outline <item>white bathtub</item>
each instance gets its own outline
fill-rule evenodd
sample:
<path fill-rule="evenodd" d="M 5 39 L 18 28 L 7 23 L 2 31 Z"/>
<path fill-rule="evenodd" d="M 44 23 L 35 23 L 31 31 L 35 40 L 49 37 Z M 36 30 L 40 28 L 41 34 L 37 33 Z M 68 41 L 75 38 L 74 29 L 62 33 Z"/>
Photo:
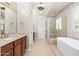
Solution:
<path fill-rule="evenodd" d="M 57 44 L 58 48 L 61 52 L 63 55 L 68 56 L 79 56 L 79 40 L 77 40 L 70 38 L 61 37 L 57 37 Z"/>

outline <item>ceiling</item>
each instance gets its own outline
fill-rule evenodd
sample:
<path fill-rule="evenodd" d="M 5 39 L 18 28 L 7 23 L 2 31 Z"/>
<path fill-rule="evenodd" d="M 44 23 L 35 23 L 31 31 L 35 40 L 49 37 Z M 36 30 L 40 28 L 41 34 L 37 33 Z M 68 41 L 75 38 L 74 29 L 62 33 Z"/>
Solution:
<path fill-rule="evenodd" d="M 42 4 L 45 8 L 45 10 L 41 13 L 45 13 L 46 15 L 46 13 L 51 16 L 55 16 L 59 14 L 61 12 L 71 4 L 73 3 L 71 2 L 42 2 L 41 6 Z M 32 5 L 33 8 L 36 9 L 37 9 L 37 7 L 41 4 L 38 2 L 33 2 Z"/>

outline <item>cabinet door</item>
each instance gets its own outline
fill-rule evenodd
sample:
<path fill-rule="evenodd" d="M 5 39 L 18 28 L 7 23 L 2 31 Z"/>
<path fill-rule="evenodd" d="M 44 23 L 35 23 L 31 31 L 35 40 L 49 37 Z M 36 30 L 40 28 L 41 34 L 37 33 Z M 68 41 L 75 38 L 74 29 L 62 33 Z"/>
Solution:
<path fill-rule="evenodd" d="M 17 45 L 16 45 L 14 49 L 14 56 L 21 56 L 21 43 Z"/>
<path fill-rule="evenodd" d="M 26 39 L 24 37 L 22 40 L 22 54 L 23 56 L 26 51 Z"/>
<path fill-rule="evenodd" d="M 1 56 L 13 56 L 13 43 L 10 43 L 6 45 L 1 47 Z"/>
<path fill-rule="evenodd" d="M 3 56 L 13 56 L 13 49 L 10 50 L 2 55 Z"/>

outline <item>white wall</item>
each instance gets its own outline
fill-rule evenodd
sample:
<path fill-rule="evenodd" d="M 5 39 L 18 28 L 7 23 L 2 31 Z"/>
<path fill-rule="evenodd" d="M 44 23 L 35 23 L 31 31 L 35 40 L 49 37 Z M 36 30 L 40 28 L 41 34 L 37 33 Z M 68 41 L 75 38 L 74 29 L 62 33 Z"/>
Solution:
<path fill-rule="evenodd" d="M 34 32 L 38 34 L 36 34 L 37 36 L 37 38 L 44 39 L 46 39 L 46 24 L 47 16 L 45 14 L 47 13 L 43 13 L 46 11 L 40 11 L 36 8 L 34 8 L 33 13 L 33 20 L 34 28 Z"/>
<path fill-rule="evenodd" d="M 37 27 L 40 26 L 39 24 L 41 23 L 44 22 L 48 24 L 45 24 L 45 30 L 43 32 L 45 32 L 45 35 L 44 36 L 47 36 L 47 38 L 50 38 L 50 34 L 52 36 L 52 34 L 55 34 L 55 31 L 56 29 L 55 29 L 55 17 L 52 16 L 47 16 L 47 14 L 44 13 L 45 11 L 44 12 L 40 12 L 36 8 L 33 10 L 33 23 L 34 23 L 34 32 L 37 32 L 37 30 L 38 28 Z M 42 28 L 42 24 L 41 24 L 40 30 Z M 42 37 L 43 35 L 39 36 Z M 46 31 L 47 31 L 47 34 L 46 34 Z M 41 14 L 41 17 L 40 17 Z M 43 17 L 41 18 L 41 17 Z M 44 25 L 44 24 L 43 25 Z"/>
<path fill-rule="evenodd" d="M 47 19 L 47 38 L 49 39 L 53 37 L 53 34 L 55 34 L 55 29 L 56 31 L 55 26 L 55 17 L 51 16 L 48 16 Z"/>
<path fill-rule="evenodd" d="M 46 25 L 45 20 L 46 22 L 46 16 L 42 15 L 39 15 L 37 21 L 37 28 L 38 34 L 38 38 L 42 39 L 46 39 L 45 34 L 46 36 Z"/>
<path fill-rule="evenodd" d="M 79 39 L 79 32 L 72 29 L 73 25 L 73 21 L 75 20 L 75 15 L 76 11 L 77 11 L 77 13 L 79 13 L 79 11 L 78 11 L 77 10 L 79 10 L 79 4 L 79 3 L 74 3 L 71 5 L 58 15 L 59 16 L 67 16 L 67 35 L 68 37 L 72 37 L 78 39 Z M 79 15 L 78 15 L 78 16 L 79 16 Z"/>
<path fill-rule="evenodd" d="M 31 46 L 33 43 L 33 34 L 32 36 L 33 32 L 33 28 L 32 25 L 33 27 L 32 22 L 32 8 L 30 4 L 31 3 L 26 2 L 28 3 L 22 2 L 18 2 L 17 5 L 17 33 L 26 33 L 26 34 L 28 38 L 27 40 L 28 40 L 27 44 L 29 44 L 28 47 L 29 48 L 31 48 Z"/>
<path fill-rule="evenodd" d="M 51 35 L 54 34 L 55 34 L 56 27 L 55 23 L 56 25 L 55 17 L 52 17 L 51 15 L 50 20 L 50 25 L 51 29 L 50 27 L 51 31 Z"/>
<path fill-rule="evenodd" d="M 47 16 L 46 23 L 46 33 L 47 39 L 50 39 L 50 29 L 51 25 L 50 27 L 51 23 L 51 17 L 49 16 Z"/>

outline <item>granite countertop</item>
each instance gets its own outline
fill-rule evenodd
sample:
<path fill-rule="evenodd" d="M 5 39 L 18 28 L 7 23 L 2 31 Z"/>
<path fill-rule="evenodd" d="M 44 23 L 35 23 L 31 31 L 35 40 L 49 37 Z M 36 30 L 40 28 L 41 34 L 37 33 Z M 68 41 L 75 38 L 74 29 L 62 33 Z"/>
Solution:
<path fill-rule="evenodd" d="M 26 34 L 9 34 L 9 38 L 11 39 L 6 38 L 4 39 L 0 39 L 0 47 L 4 46 L 5 45 L 14 41 L 24 36 L 26 36 Z"/>

